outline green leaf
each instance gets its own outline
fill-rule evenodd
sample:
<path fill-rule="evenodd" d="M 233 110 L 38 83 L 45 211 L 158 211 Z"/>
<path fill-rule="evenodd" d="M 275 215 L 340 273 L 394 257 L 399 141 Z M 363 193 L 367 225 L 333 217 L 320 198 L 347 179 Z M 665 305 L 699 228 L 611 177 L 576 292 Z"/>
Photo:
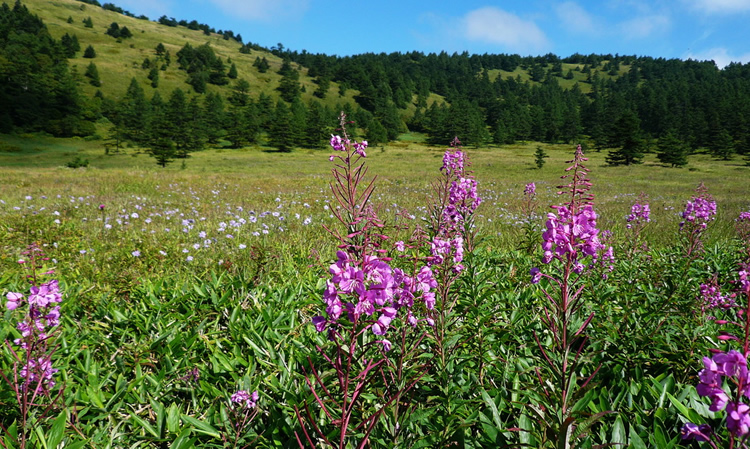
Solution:
<path fill-rule="evenodd" d="M 193 426 L 197 432 L 199 432 L 216 438 L 220 437 L 220 432 L 209 424 L 193 417 L 188 415 L 182 414 L 181 418 L 183 422 Z"/>
<path fill-rule="evenodd" d="M 635 430 L 635 426 L 630 426 L 630 444 L 631 442 L 630 449 L 647 449 L 647 447 Z"/>
<path fill-rule="evenodd" d="M 627 437 L 625 427 L 622 420 L 621 416 L 618 416 L 612 428 L 612 434 L 611 443 L 614 445 L 625 445 L 627 442 Z"/>
<path fill-rule="evenodd" d="M 66 425 L 67 421 L 67 415 L 65 411 L 62 411 L 55 420 L 49 432 L 49 435 L 47 439 L 47 448 L 56 448 L 62 442 L 64 435 Z"/>
<path fill-rule="evenodd" d="M 172 403 L 169 407 L 167 413 L 167 430 L 171 433 L 175 433 L 179 430 L 180 426 L 180 413 L 179 409 L 175 403 Z"/>
<path fill-rule="evenodd" d="M 133 420 L 141 427 L 157 439 L 159 437 L 158 433 L 154 427 L 147 421 L 131 412 L 130 415 Z"/>
<path fill-rule="evenodd" d="M 501 419 L 496 405 L 494 401 L 482 387 L 481 394 L 485 402 L 489 407 L 492 413 L 492 417 L 497 430 L 501 430 L 503 428 Z"/>

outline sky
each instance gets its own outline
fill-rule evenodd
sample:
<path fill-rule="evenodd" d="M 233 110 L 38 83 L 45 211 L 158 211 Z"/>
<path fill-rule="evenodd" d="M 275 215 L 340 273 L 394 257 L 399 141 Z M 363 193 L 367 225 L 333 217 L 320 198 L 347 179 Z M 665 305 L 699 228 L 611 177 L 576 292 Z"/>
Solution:
<path fill-rule="evenodd" d="M 196 20 L 219 30 L 232 30 L 245 40 L 269 48 L 280 43 L 287 49 L 342 56 L 365 53 L 382 53 L 420 51 L 426 53 L 438 52 L 503 53 L 535 56 L 550 53 L 563 57 L 578 53 L 615 54 L 715 61 L 720 68 L 731 62 L 750 63 L 750 0 L 589 0 L 567 1 L 539 0 L 354 0 L 344 1 L 322 0 L 112 0 L 111 2 L 137 15 L 145 14 L 154 21 L 163 15 L 180 20 Z"/>

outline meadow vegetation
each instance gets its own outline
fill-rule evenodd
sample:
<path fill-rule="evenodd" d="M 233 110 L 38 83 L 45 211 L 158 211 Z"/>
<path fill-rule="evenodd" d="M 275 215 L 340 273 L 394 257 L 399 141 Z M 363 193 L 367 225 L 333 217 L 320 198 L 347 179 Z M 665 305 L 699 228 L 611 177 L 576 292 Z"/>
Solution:
<path fill-rule="evenodd" d="M 701 358 L 713 348 L 730 349 L 733 340 L 716 339 L 721 326 L 708 317 L 735 309 L 706 310 L 700 286 L 714 283 L 724 296 L 737 289 L 738 263 L 748 258 L 735 228 L 740 212 L 749 210 L 746 166 L 734 162 L 718 163 L 706 155 L 691 155 L 689 169 L 667 169 L 648 153 L 642 165 L 609 167 L 602 152 L 586 152 L 600 238 L 614 249 L 613 269 L 593 266 L 582 279 L 576 329 L 593 312 L 576 367 L 572 407 L 557 417 L 556 390 L 540 380 L 556 374 L 547 360 L 560 354 L 553 344 L 554 327 L 544 329 L 545 298 L 530 272 L 535 266 L 545 271 L 541 243 L 548 206 L 565 202 L 556 192 L 574 151 L 569 145 L 542 145 L 548 157 L 540 170 L 534 160 L 539 143 L 464 149 L 482 201 L 473 216 L 474 247 L 464 248 L 463 269 L 439 295 L 432 316 L 453 298 L 438 327 L 418 327 L 419 333 L 390 338 L 394 349 L 379 355 L 384 361 L 403 360 L 401 384 L 371 374 L 349 422 L 373 424 L 368 433 L 353 424 L 343 439 L 334 411 L 329 419 L 311 395 L 311 369 L 317 369 L 326 387 L 333 388 L 325 360 L 331 345 L 311 322 L 325 311 L 326 280 L 341 243 L 325 230 L 342 226 L 331 209 L 343 207 L 329 189 L 332 151 L 275 152 L 261 147 L 197 152 L 182 166 L 156 167 L 146 154 L 132 153 L 104 156 L 98 143 L 79 139 L 35 140 L 31 149 L 20 135 L 11 143 L 21 150 L 2 153 L 0 290 L 28 295 L 29 244 L 40 250 L 39 269 L 58 281 L 62 299 L 51 361 L 60 395 L 45 415 L 30 413 L 28 442 L 39 447 L 59 441 L 91 447 L 245 447 L 288 447 L 328 438 L 337 447 L 479 447 L 556 445 L 560 437 L 582 448 L 614 442 L 639 447 L 679 447 L 684 423 L 710 424 L 720 433 L 723 414 L 711 412 L 695 388 Z M 379 148 L 367 148 L 367 182 L 377 176 L 370 201 L 389 238 L 378 246 L 403 270 L 415 263 L 400 257 L 395 242 L 412 242 L 408 253 L 422 261 L 430 254 L 414 236 L 434 233 L 435 180 L 441 178 L 445 148 L 426 146 L 418 134 Z M 700 236 L 704 247 L 697 257 L 686 257 L 680 215 L 701 182 L 717 202 L 717 214 Z M 8 446 L 23 426 L 14 391 L 5 383 L 0 391 L 3 427 L 14 430 L 4 440 Z M 5 340 L 2 373 L 13 373 L 12 340 L 19 338 L 19 310 L 5 310 L 0 339 Z M 650 220 L 635 239 L 627 219 L 635 202 L 650 204 Z M 63 166 L 74 155 L 90 161 L 89 167 L 73 169 Z M 523 190 L 530 182 L 536 184 L 532 208 Z M 393 319 L 392 329 L 411 328 Z"/>

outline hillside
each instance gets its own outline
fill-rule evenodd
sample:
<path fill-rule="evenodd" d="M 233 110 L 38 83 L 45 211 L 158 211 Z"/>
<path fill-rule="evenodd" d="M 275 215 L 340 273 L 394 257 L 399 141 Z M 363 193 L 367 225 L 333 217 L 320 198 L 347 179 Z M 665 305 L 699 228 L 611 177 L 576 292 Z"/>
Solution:
<path fill-rule="evenodd" d="M 720 71 L 712 61 L 672 60 L 642 56 L 605 55 L 525 56 L 502 54 L 369 53 L 342 57 L 274 47 L 270 49 L 243 46 L 241 40 L 203 28 L 182 26 L 133 17 L 76 0 L 27 0 L 22 4 L 43 21 L 51 38 L 66 45 L 74 38 L 79 48 L 66 54 L 70 58 L 36 77 L 38 91 L 31 103 L 22 72 L 27 67 L 12 60 L 19 49 L 42 66 L 50 64 L 42 53 L 56 53 L 57 44 L 48 43 L 38 49 L 24 47 L 24 39 L 6 29 L 1 37 L 8 64 L 4 70 L 16 78 L 0 95 L 13 109 L 1 132 L 45 132 L 55 135 L 96 135 L 113 139 L 117 148 L 124 142 L 152 151 L 155 144 L 170 154 L 172 146 L 182 155 L 210 146 L 240 147 L 257 142 L 286 151 L 300 147 L 316 148 L 322 146 L 341 108 L 357 123 L 357 131 L 373 143 L 391 142 L 408 130 L 426 136 L 427 143 L 443 145 L 458 135 L 464 143 L 475 146 L 530 141 L 553 143 L 585 142 L 599 149 L 617 149 L 609 163 L 638 163 L 649 149 L 673 155 L 662 159 L 666 165 L 683 165 L 687 153 L 707 150 L 721 160 L 750 153 L 750 64 L 731 64 Z M 111 28 L 127 30 L 127 37 L 114 38 Z M 54 88 L 44 85 L 51 78 L 61 86 Z M 56 105 L 52 111 L 40 111 L 48 104 Z M 186 130 L 197 133 L 186 139 Z M 48 114 L 46 121 L 34 118 Z"/>
<path fill-rule="evenodd" d="M 208 36 L 201 31 L 188 29 L 184 27 L 169 27 L 153 21 L 133 18 L 92 5 L 73 0 L 24 0 L 23 4 L 44 21 L 53 37 L 59 39 L 66 34 L 77 36 L 81 49 L 69 62 L 72 69 L 83 75 L 90 62 L 94 62 L 98 69 L 102 86 L 97 88 L 84 81 L 80 84 L 82 91 L 91 97 L 99 88 L 106 98 L 123 98 L 130 81 L 133 76 L 142 84 L 149 99 L 157 90 L 164 99 L 176 88 L 190 91 L 190 86 L 186 84 L 187 73 L 173 63 L 160 73 L 159 88 L 152 88 L 148 77 L 149 70 L 142 68 L 143 59 L 156 57 L 155 47 L 161 42 L 173 58 L 187 42 L 195 48 L 208 43 L 219 58 L 236 64 L 239 77 L 249 82 L 251 87 L 251 95 L 257 97 L 261 93 L 277 97 L 275 90 L 281 77 L 278 72 L 283 60 L 270 52 L 252 50 L 250 54 L 239 53 L 241 44 L 233 40 L 225 40 L 222 35 L 214 33 Z M 317 87 L 312 78 L 306 75 L 307 70 L 295 64 L 295 68 L 300 69 L 300 84 L 304 87 L 303 100 L 308 101 Z M 134 37 L 118 40 L 104 33 L 114 21 L 121 27 L 126 26 L 132 33 Z M 338 84 L 332 83 L 329 96 L 321 101 L 333 105 L 342 100 L 351 101 L 354 93 L 338 97 Z M 266 73 L 261 73 L 252 65 L 257 57 L 266 58 L 270 66 Z M 224 86 L 208 85 L 208 91 L 227 96 L 231 93 L 231 84 Z M 83 57 L 84 50 L 90 44 L 96 51 L 96 58 L 89 59 Z M 83 22 L 90 17 L 94 26 L 88 29 Z"/>

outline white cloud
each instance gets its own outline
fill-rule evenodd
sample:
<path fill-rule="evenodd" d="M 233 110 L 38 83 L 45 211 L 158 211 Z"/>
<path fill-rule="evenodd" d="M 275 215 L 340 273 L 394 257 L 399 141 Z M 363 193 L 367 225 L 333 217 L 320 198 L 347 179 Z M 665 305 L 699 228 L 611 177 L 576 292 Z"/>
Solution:
<path fill-rule="evenodd" d="M 467 13 L 462 21 L 465 34 L 467 39 L 502 46 L 505 51 L 522 53 L 523 52 L 541 51 L 549 47 L 549 42 L 543 31 L 533 22 L 524 20 L 515 15 L 494 7 L 485 7 Z"/>
<path fill-rule="evenodd" d="M 567 1 L 558 5 L 556 8 L 556 13 L 564 28 L 572 32 L 587 34 L 597 33 L 597 29 L 596 20 L 585 10 L 575 2 L 571 1 Z"/>
<path fill-rule="evenodd" d="M 665 15 L 652 15 L 639 17 L 623 22 L 619 26 L 621 35 L 628 39 L 641 39 L 648 38 L 655 34 L 661 34 L 667 31 L 671 25 L 671 21 L 669 17 Z"/>
<path fill-rule="evenodd" d="M 684 57 L 684 59 L 691 59 L 700 61 L 709 60 L 713 60 L 719 68 L 723 68 L 731 62 L 750 63 L 750 52 L 739 55 L 733 55 L 725 48 L 720 47 L 718 48 L 714 48 L 696 53 L 688 52 Z"/>
<path fill-rule="evenodd" d="M 750 0 L 685 0 L 695 9 L 706 13 L 717 14 L 729 14 L 750 11 Z"/>
<path fill-rule="evenodd" d="M 245 19 L 274 22 L 299 19 L 308 9 L 308 0 L 244 0 L 240 1 L 234 0 L 209 0 L 228 14 Z"/>

